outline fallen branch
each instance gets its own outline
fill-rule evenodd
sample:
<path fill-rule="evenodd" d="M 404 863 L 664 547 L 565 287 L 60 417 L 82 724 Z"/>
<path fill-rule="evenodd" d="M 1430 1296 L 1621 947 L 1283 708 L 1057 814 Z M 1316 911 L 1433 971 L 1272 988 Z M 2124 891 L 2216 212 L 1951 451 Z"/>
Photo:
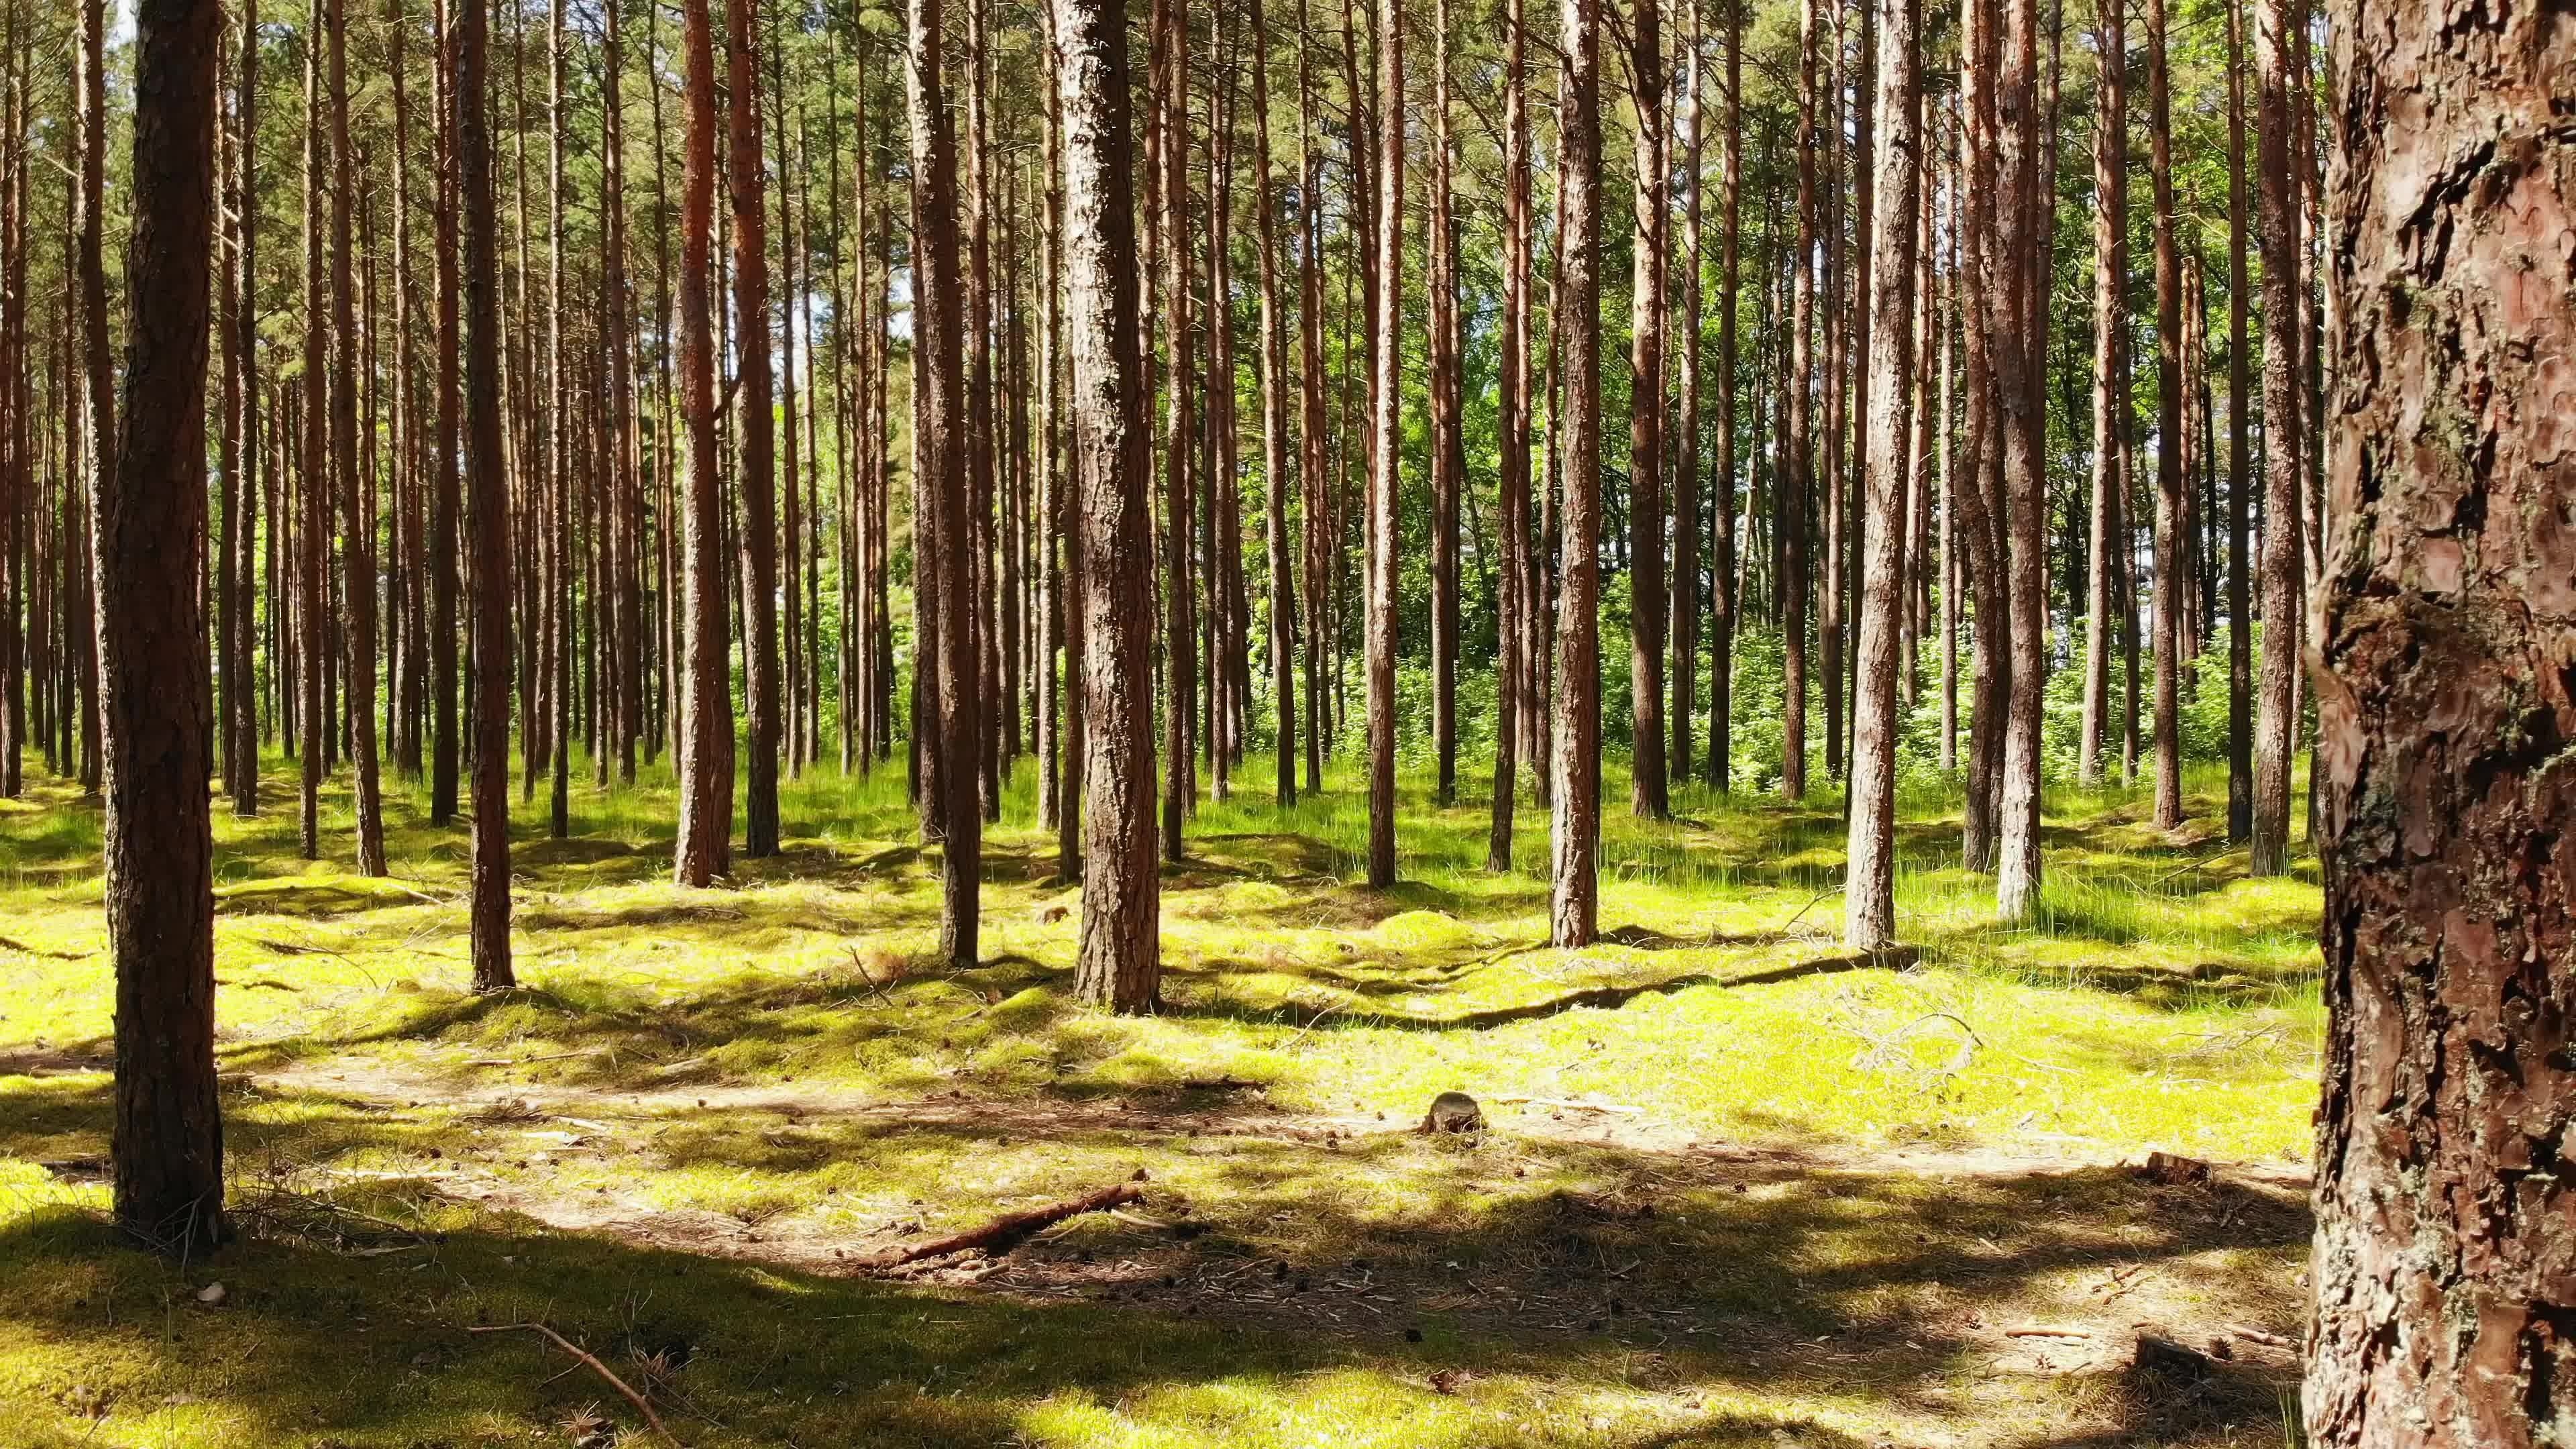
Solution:
<path fill-rule="evenodd" d="M 604 1048 L 585 1048 L 581 1049 L 521 1058 L 499 1057 L 468 1058 L 467 1065 L 501 1067 L 538 1063 L 599 1055 Z"/>
<path fill-rule="evenodd" d="M 1317 1013 L 1306 1025 L 1283 1042 L 1277 1050 L 1284 1053 L 1314 1031 L 1322 1020 L 1347 1006 L 1356 997 L 1347 997 L 1329 1004 Z"/>
<path fill-rule="evenodd" d="M 1142 1189 L 1135 1179 L 1073 1199 L 1005 1215 L 977 1228 L 859 1259 L 855 1266 L 863 1270 L 882 1270 L 977 1248 L 999 1247 L 1005 1252 L 1039 1230 L 1070 1217 L 1111 1208 L 1142 1198 Z M 1141 1180 L 1145 1175 L 1141 1168 L 1135 1178 Z"/>
<path fill-rule="evenodd" d="M 2298 1346 L 2294 1340 L 2278 1334 L 2243 1325 L 2229 1325 L 2225 1331 L 2230 1336 L 2260 1345 L 2282 1349 L 2294 1349 Z"/>
<path fill-rule="evenodd" d="M 47 950 L 29 946 L 10 937 L 0 936 L 0 947 L 32 957 L 65 961 L 81 960 L 98 953 Z"/>
<path fill-rule="evenodd" d="M 661 1420 L 646 1398 L 631 1387 L 600 1360 L 542 1323 L 522 1322 L 513 1324 L 469 1327 L 467 1332 L 477 1334 L 524 1330 L 539 1333 L 594 1370 L 641 1412 L 651 1427 L 667 1441 L 675 1445 L 680 1442 Z"/>
<path fill-rule="evenodd" d="M 2042 1338 L 2088 1340 L 2094 1336 L 2089 1331 L 2069 1328 L 2031 1325 L 2005 1329 L 2005 1336 L 2009 1338 Z"/>
<path fill-rule="evenodd" d="M 1642 1115 L 1644 1109 L 1628 1105 L 1546 1097 L 1513 1095 L 1493 1098 L 1500 1104 L 1525 1104 L 1552 1108 L 1624 1115 Z"/>

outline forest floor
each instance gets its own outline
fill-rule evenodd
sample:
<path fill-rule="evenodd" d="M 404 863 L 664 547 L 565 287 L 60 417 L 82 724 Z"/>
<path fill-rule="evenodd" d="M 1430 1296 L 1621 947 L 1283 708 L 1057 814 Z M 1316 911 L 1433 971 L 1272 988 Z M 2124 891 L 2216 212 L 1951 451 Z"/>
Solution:
<path fill-rule="evenodd" d="M 709 892 L 670 887 L 668 779 L 607 796 L 578 785 L 572 839 L 547 841 L 541 803 L 518 811 L 517 993 L 468 995 L 462 831 L 430 831 L 412 786 L 389 801 L 394 881 L 352 875 L 346 793 L 325 798 L 326 862 L 297 860 L 291 776 L 273 760 L 259 820 L 217 815 L 219 1039 L 238 1242 L 211 1259 L 170 1266 L 121 1246 L 104 1221 L 112 1043 L 95 806 L 49 780 L 0 812 L 0 1445 L 377 1447 L 572 1444 L 586 1408 L 646 1443 L 639 1415 L 595 1372 L 532 1333 L 469 1330 L 542 1320 L 648 1394 L 682 1444 L 1148 1446 L 2283 1445 L 2296 1377 L 2318 1006 L 2315 873 L 2255 882 L 2222 838 L 2223 776 L 2195 777 L 2184 831 L 2154 832 L 2134 791 L 2050 795 L 2045 910 L 2032 928 L 1995 926 L 1988 883 L 1958 868 L 1956 799 L 1912 790 L 1903 806 L 1900 932 L 1919 954 L 1855 960 L 1837 945 L 1842 830 L 1835 807 L 1685 794 L 1673 824 L 1606 820 L 1602 947 L 1546 949 L 1545 813 L 1523 809 L 1518 874 L 1485 874 L 1483 795 L 1444 811 L 1407 775 L 1400 887 L 1356 885 L 1364 800 L 1340 788 L 1282 815 L 1258 788 L 1202 810 L 1165 887 L 1166 1011 L 1140 1020 L 1077 1008 L 1068 989 L 1078 910 L 1019 786 L 987 843 L 983 965 L 953 972 L 936 963 L 936 862 L 914 846 L 899 765 L 864 783 L 819 770 L 787 789 L 788 849 Z M 1014 1252 L 880 1273 L 865 1256 L 1142 1174 L 1140 1201 L 1056 1225 Z M 1442 1089 L 1483 1101 L 1480 1139 L 1410 1130 Z M 2206 1374 L 2137 1368 L 2141 1331 L 2211 1355 Z M 2137 1169 L 2152 1149 L 2215 1163 L 2207 1182 L 2156 1183 Z"/>

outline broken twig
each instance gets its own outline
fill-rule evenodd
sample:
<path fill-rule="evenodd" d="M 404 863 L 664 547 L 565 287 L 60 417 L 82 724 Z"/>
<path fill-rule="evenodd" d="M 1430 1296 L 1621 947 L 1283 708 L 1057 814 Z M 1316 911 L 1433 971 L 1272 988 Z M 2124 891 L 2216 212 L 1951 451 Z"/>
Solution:
<path fill-rule="evenodd" d="M 467 1332 L 477 1334 L 525 1330 L 540 1334 L 594 1370 L 640 1411 L 652 1428 L 674 1446 L 680 1442 L 661 1420 L 646 1398 L 629 1385 L 597 1358 L 546 1325 L 534 1322 L 522 1322 L 504 1325 L 470 1326 Z"/>
<path fill-rule="evenodd" d="M 1070 1217 L 1111 1208 L 1142 1198 L 1142 1189 L 1134 1179 L 1074 1199 L 1004 1215 L 980 1227 L 860 1259 L 856 1265 L 863 1270 L 882 1270 L 976 1248 L 999 1247 L 1005 1252 L 1039 1230 Z"/>

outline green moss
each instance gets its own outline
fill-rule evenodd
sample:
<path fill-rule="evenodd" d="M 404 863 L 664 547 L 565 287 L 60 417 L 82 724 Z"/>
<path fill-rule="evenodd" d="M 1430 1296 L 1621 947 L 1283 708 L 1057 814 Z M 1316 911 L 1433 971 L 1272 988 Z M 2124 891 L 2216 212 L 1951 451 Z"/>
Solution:
<path fill-rule="evenodd" d="M 1836 945 L 1842 826 L 1835 811 L 1683 789 L 1673 823 L 1606 817 L 1601 947 L 1548 949 L 1544 879 L 1485 872 L 1485 805 L 1433 809 L 1424 780 L 1405 779 L 1400 889 L 1358 885 L 1363 797 L 1340 779 L 1284 816 L 1260 798 L 1205 804 L 1165 889 L 1166 1010 L 1122 1019 L 1072 1001 L 1078 896 L 1060 887 L 1022 775 L 989 839 L 984 963 L 954 972 L 936 958 L 937 858 L 916 848 L 899 774 L 855 783 L 821 771 L 788 788 L 786 852 L 707 892 L 668 885 L 669 779 L 608 795 L 577 788 L 571 840 L 517 823 L 516 993 L 469 994 L 462 835 L 428 827 L 418 791 L 389 781 L 393 882 L 351 874 L 346 794 L 325 796 L 326 862 L 297 860 L 290 801 L 251 821 L 218 815 L 220 1050 L 243 1240 L 209 1264 L 163 1265 L 118 1247 L 102 1224 L 106 1189 L 66 1164 L 105 1152 L 112 995 L 100 918 L 95 809 L 46 781 L 0 825 L 0 1421 L 29 1445 L 387 1446 L 564 1442 L 556 1422 L 612 1392 L 532 1336 L 471 1327 L 542 1318 L 640 1375 L 639 1355 L 689 1345 L 658 1397 L 689 1445 L 1736 1445 L 2027 1441 L 2071 1431 L 2207 1443 L 2270 1421 L 2269 1401 L 2176 1424 L 2091 1380 L 1994 1374 L 1978 1325 L 2074 1311 L 2111 1262 L 2152 1262 L 2172 1293 L 2240 1321 L 2293 1321 L 2302 1223 L 2288 1194 L 2184 1213 L 2101 1163 L 2160 1147 L 2209 1158 L 2293 1162 L 2304 1153 L 2318 1031 L 2315 874 L 2257 882 L 2211 837 L 2224 780 L 2192 778 L 2193 828 L 2170 840 L 2143 827 L 2134 794 L 2051 792 L 2047 891 L 2034 926 L 1997 926 L 1988 882 L 1958 868 L 1955 798 L 1910 788 L 1900 835 L 1899 932 L 1923 954 L 1910 970 L 1858 965 Z M 1042 1280 L 1004 1292 L 846 1277 L 834 1259 L 1120 1180 L 1143 1168 L 1151 1186 L 1138 1214 L 1076 1219 L 1013 1258 Z M 1492 1130 L 1475 1146 L 1400 1131 L 1446 1088 L 1483 1098 Z M 1897 1154 L 1972 1150 L 2001 1164 L 1918 1170 Z M 1516 858 L 1544 861 L 1545 814 L 1522 810 Z"/>

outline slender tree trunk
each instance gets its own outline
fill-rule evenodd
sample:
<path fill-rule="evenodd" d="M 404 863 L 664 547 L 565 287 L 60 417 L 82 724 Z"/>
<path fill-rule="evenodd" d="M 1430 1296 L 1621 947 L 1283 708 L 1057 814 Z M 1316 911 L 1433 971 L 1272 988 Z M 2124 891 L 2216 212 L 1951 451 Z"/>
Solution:
<path fill-rule="evenodd" d="M 1709 782 L 1722 793 L 1732 788 L 1732 669 L 1738 613 L 1736 512 L 1737 428 L 1736 410 L 1741 186 L 1743 175 L 1741 72 L 1744 0 L 1728 0 L 1725 46 L 1725 135 L 1722 165 L 1720 314 L 1716 365 L 1717 443 L 1713 513 L 1710 724 L 1706 762 Z"/>
<path fill-rule="evenodd" d="M 1188 235 L 1189 73 L 1188 24 L 1178 0 L 1157 0 L 1152 62 L 1157 75 L 1159 128 L 1154 153 L 1158 164 L 1162 276 L 1160 307 L 1167 374 L 1164 437 L 1166 617 L 1163 653 L 1165 678 L 1162 841 L 1165 860 L 1183 859 L 1183 829 L 1194 802 L 1194 730 L 1197 710 L 1192 522 L 1192 466 L 1197 430 Z"/>
<path fill-rule="evenodd" d="M 1367 723 L 1370 785 L 1367 873 L 1370 887 L 1383 890 L 1396 882 L 1395 667 L 1398 644 L 1398 500 L 1401 489 L 1402 300 L 1404 124 L 1402 0 L 1379 0 L 1378 83 L 1382 119 L 1377 184 L 1370 442 L 1371 446 L 1366 605 Z"/>
<path fill-rule="evenodd" d="M 2150 134 L 2159 351 L 2157 462 L 2157 501 L 2154 516 L 2154 822 L 2159 829 L 2177 829 L 2183 821 L 2179 711 L 2187 570 L 2184 529 L 2187 519 L 2184 464 L 2188 447 L 2184 409 L 2189 383 L 2184 371 L 2182 285 L 2176 228 L 2166 0 L 2146 0 Z"/>
<path fill-rule="evenodd" d="M 205 384 L 217 190 L 215 151 L 221 15 L 217 0 L 143 0 L 135 15 L 136 107 L 131 172 L 135 209 L 126 276 L 129 329 L 123 435 L 94 502 L 104 686 L 106 925 L 116 972 L 116 1060 L 112 1138 L 115 1219 L 128 1234 L 164 1252 L 210 1249 L 224 1238 L 222 1132 L 215 1059 L 213 888 L 208 756 L 211 704 L 198 583 L 206 539 Z M 96 81 L 94 41 L 83 69 Z M 103 133 L 89 129 L 90 160 Z"/>
<path fill-rule="evenodd" d="M 1960 512 L 1969 588 L 1974 598 L 1970 764 L 1963 827 L 1963 861 L 1972 870 L 1993 871 L 1999 848 L 2005 721 L 2011 690 L 2011 601 L 2004 560 L 2005 536 L 1995 354 L 2008 270 L 1995 227 L 1997 8 L 1992 0 L 1974 0 L 1963 13 L 1962 108 L 1966 125 L 1964 216 L 1960 229 L 1967 246 L 1962 301 L 1964 408 L 1963 486 L 1953 490 Z"/>
<path fill-rule="evenodd" d="M 2244 100 L 2246 0 L 2226 0 L 2227 52 L 2229 207 L 2229 418 L 2228 615 L 2229 619 L 2228 790 L 2228 840 L 2241 843 L 2251 837 L 2254 786 L 2252 735 L 2252 596 L 2249 552 L 2251 476 L 2248 415 L 2252 392 L 2248 308 L 2248 213 Z"/>
<path fill-rule="evenodd" d="M 1553 945 L 1569 949 L 1588 946 L 1597 935 L 1600 739 L 1598 624 L 1600 517 L 1600 397 L 1598 300 L 1600 239 L 1599 20 L 1595 0 L 1563 0 L 1559 44 L 1564 59 L 1559 142 L 1564 211 L 1557 238 L 1557 303 L 1551 310 L 1551 337 L 1560 350 L 1566 388 L 1561 426 L 1563 478 L 1561 571 L 1551 793 L 1553 878 L 1551 913 Z"/>
<path fill-rule="evenodd" d="M 2327 1030 L 2318 1130 L 2311 1329 L 2303 1405 L 2308 1443 L 2327 1449 L 2396 1444 L 2531 1449 L 2564 1441 L 2576 1418 L 2576 1279 L 2567 1272 L 2576 1202 L 2558 1153 L 2576 1129 L 2576 1064 L 2569 1060 L 2571 925 L 2576 899 L 2576 536 L 2567 527 L 2566 360 L 2576 348 L 2576 265 L 2564 244 L 2573 183 L 2564 98 L 2576 93 L 2576 33 L 2536 8 L 2500 12 L 2495 25 L 2449 26 L 2423 6 L 2363 1 L 2336 16 L 2326 291 L 2347 301 L 2331 334 L 2331 494 L 2318 691 Z M 2267 605 L 2266 661 L 2297 615 Z M 2277 120 L 2275 68 L 2266 65 L 2265 121 Z M 2276 505 L 2269 530 L 2294 532 Z"/>
<path fill-rule="evenodd" d="M 2008 325 L 1998 356 L 1999 431 L 2005 484 L 2003 517 L 2012 665 L 1998 806 L 1997 910 L 2004 920 L 2022 920 L 2036 909 L 2041 877 L 2039 826 L 2042 709 L 2048 657 L 2047 561 L 2042 378 L 2046 357 L 2038 258 L 2042 245 L 2038 227 L 2026 224 L 2007 229 L 1997 313 Z M 2004 217 L 2031 219 L 2050 203 L 2040 184 L 2041 150 L 2050 144 L 2040 87 L 2037 45 L 2041 19 L 2037 0 L 2006 0 L 1997 88 L 1999 200 Z"/>
<path fill-rule="evenodd" d="M 1816 305 L 1813 259 L 1818 243 L 1817 157 L 1821 144 L 1817 113 L 1820 103 L 1821 0 L 1801 0 L 1797 164 L 1797 246 L 1791 257 L 1792 294 L 1784 424 L 1787 466 L 1777 485 L 1774 514 L 1780 554 L 1776 606 L 1784 638 L 1782 794 L 1793 803 L 1804 800 L 1806 779 L 1808 544 L 1805 512 L 1814 489 L 1813 408 L 1816 366 L 1813 343 Z M 1840 669 L 1829 657 L 1828 669 Z"/>
<path fill-rule="evenodd" d="M 1667 780 L 1687 781 L 1691 776 L 1693 717 L 1696 707 L 1701 381 L 1703 177 L 1701 135 L 1702 39 L 1698 5 L 1690 4 L 1686 31 L 1679 128 L 1684 156 L 1681 170 L 1688 192 L 1680 257 L 1683 321 L 1674 349 L 1678 352 L 1678 421 L 1673 450 L 1671 561 L 1666 619 L 1670 643 L 1668 734 L 1671 761 Z"/>
<path fill-rule="evenodd" d="M 1325 661 L 1330 583 L 1333 570 L 1324 350 L 1323 223 L 1320 201 L 1321 162 L 1312 145 L 1314 104 L 1308 5 L 1300 0 L 1298 16 L 1300 301 L 1299 305 L 1301 414 L 1300 447 L 1301 580 L 1305 607 L 1303 653 L 1307 708 L 1304 742 L 1306 786 L 1309 794 L 1321 792 L 1321 760 L 1326 721 Z"/>
<path fill-rule="evenodd" d="M 1433 0 L 1432 161 L 1425 240 L 1426 308 L 1432 333 L 1426 345 L 1432 365 L 1427 399 L 1431 431 L 1432 559 L 1431 633 L 1436 806 L 1445 809 L 1456 800 L 1457 690 L 1460 566 L 1460 510 L 1464 476 L 1462 347 L 1455 229 L 1450 84 L 1451 19 L 1447 0 Z"/>
<path fill-rule="evenodd" d="M 1276 802 L 1284 810 L 1296 802 L 1297 714 L 1294 661 L 1298 623 L 1288 529 L 1289 493 L 1286 352 L 1279 300 L 1278 269 L 1280 192 L 1273 178 L 1268 70 L 1269 40 L 1262 0 L 1250 0 L 1253 53 L 1253 95 L 1260 321 L 1260 377 L 1266 498 L 1264 535 L 1270 591 L 1269 659 L 1276 711 Z"/>
<path fill-rule="evenodd" d="M 1629 558 L 1632 652 L 1632 810 L 1641 817 L 1660 820 L 1670 815 L 1664 709 L 1666 618 L 1663 336 L 1666 312 L 1664 285 L 1669 241 L 1668 148 L 1659 0 L 1632 0 L 1628 56 L 1635 123 L 1630 351 Z"/>
<path fill-rule="evenodd" d="M 2124 0 L 2097 0 L 2095 29 L 2101 76 L 2094 135 L 2096 284 L 2094 306 L 2093 464 L 2079 781 L 2097 787 L 2103 779 L 2102 748 L 2109 707 L 2110 660 L 2113 647 L 2113 570 L 2127 549 L 2114 530 L 2125 480 L 2122 471 L 2126 402 L 2120 391 L 2126 274 L 2126 177 L 2128 158 Z"/>
<path fill-rule="evenodd" d="M 705 0 L 685 0 L 683 50 L 686 118 L 683 156 L 680 283 L 678 288 L 679 398 L 686 434 L 686 481 L 682 503 L 682 587 L 685 592 L 678 770 L 681 799 L 674 878 L 682 885 L 704 887 L 730 869 L 730 823 L 733 793 L 733 733 L 730 692 L 712 328 L 713 195 L 715 183 L 715 95 L 712 25 Z"/>
<path fill-rule="evenodd" d="M 488 29 L 485 6 L 467 2 L 456 23 L 453 98 L 459 200 L 463 214 L 466 526 L 472 552 L 474 708 L 470 933 L 475 988 L 483 993 L 514 988 L 510 946 L 509 777 L 510 680 L 512 672 L 511 569 L 503 446 L 498 231 L 494 202 L 493 152 L 487 103 Z"/>
<path fill-rule="evenodd" d="M 966 405 L 962 367 L 955 143 L 947 111 L 943 0 L 909 0 L 909 45 L 906 81 L 916 228 L 915 350 L 918 423 L 916 442 L 927 497 L 933 505 L 929 579 L 937 622 L 938 674 L 935 708 L 940 770 L 934 805 L 943 828 L 942 955 L 961 967 L 976 963 L 982 817 L 976 762 L 982 733 L 976 669 L 971 568 L 963 545 L 971 537 L 966 456 L 959 444 Z"/>
<path fill-rule="evenodd" d="M 259 189 L 254 157 L 257 136 L 258 0 L 240 0 L 235 117 L 235 311 L 228 340 L 236 379 L 238 478 L 228 478 L 220 572 L 228 579 L 233 608 L 222 629 L 221 670 L 225 686 L 226 781 L 235 815 L 246 818 L 257 815 L 260 740 L 258 690 L 253 665 L 256 510 L 261 488 L 262 439 L 257 337 Z M 17 739 L 11 730 L 3 748 L 9 757 L 0 772 L 14 767 Z M 12 510 L 8 479 L 0 477 L 0 510 Z M 14 628 L 14 601 L 0 599 L 13 618 L 0 629 Z M 10 538 L 10 520 L 0 517 L 0 539 Z M 10 560 L 0 557 L 0 574 L 10 571 Z M 14 389 L 14 376 L 0 383 Z"/>
<path fill-rule="evenodd" d="M 1067 347 L 1072 388 L 1074 524 L 1089 572 L 1080 591 L 1086 666 L 1077 678 L 1085 720 L 1083 909 L 1076 992 L 1087 1001 L 1134 1013 L 1153 1010 L 1159 993 L 1159 881 L 1155 853 L 1151 670 L 1153 619 L 1151 436 L 1143 394 L 1132 179 L 1125 8 L 1108 0 L 1052 0 L 1058 46 L 1056 92 L 1063 118 Z"/>
<path fill-rule="evenodd" d="M 2300 173 L 2292 145 L 2295 73 L 2293 33 L 2306 23 L 2302 0 L 2262 0 L 2257 16 L 2257 77 L 2260 88 L 2261 234 L 2265 339 L 2262 402 L 2265 425 L 2266 500 L 2261 560 L 2263 637 L 2254 739 L 2254 783 L 2249 871 L 2256 875 L 2280 875 L 2288 869 L 2292 757 L 2299 716 L 2296 688 L 2302 637 L 2304 428 L 2300 360 L 2304 287 L 2299 229 Z"/>
<path fill-rule="evenodd" d="M 1846 943 L 1855 950 L 1872 950 L 1894 939 L 1894 834 L 1900 616 L 1906 607 L 1903 557 L 1905 502 L 1913 453 L 1907 393 L 1912 373 L 1920 96 L 1919 58 L 1920 0 L 1870 0 L 1880 8 L 1874 110 L 1887 129 L 1875 157 L 1872 278 L 1869 370 L 1860 628 L 1847 852 Z"/>
<path fill-rule="evenodd" d="M 434 20 L 440 57 L 435 95 L 439 107 L 433 281 L 436 294 L 436 426 L 430 470 L 431 499 L 428 538 L 430 604 L 431 824 L 443 827 L 454 821 L 460 782 L 460 663 L 458 645 L 461 585 L 459 554 L 461 499 L 458 460 L 462 449 L 458 210 L 462 189 L 450 0 L 435 0 Z"/>
<path fill-rule="evenodd" d="M 765 200 L 767 173 L 761 120 L 762 78 L 757 48 L 760 0 L 731 0 L 727 7 L 728 124 L 736 375 L 739 398 L 736 490 L 740 499 L 741 568 L 745 618 L 744 667 L 749 745 L 745 778 L 745 854 L 756 859 L 776 854 L 779 843 L 778 771 L 781 747 L 774 400 Z"/>
<path fill-rule="evenodd" d="M 1496 751 L 1486 869 L 1497 874 L 1511 870 L 1522 716 L 1536 682 L 1528 658 L 1538 601 L 1530 583 L 1530 316 L 1531 244 L 1530 225 L 1531 143 L 1527 87 L 1527 33 L 1525 0 L 1505 0 L 1504 275 L 1503 313 L 1498 340 L 1498 591 Z"/>
<path fill-rule="evenodd" d="M 294 567 L 296 591 L 298 722 L 301 735 L 299 844 L 304 859 L 320 859 L 319 794 L 332 749 L 325 665 L 329 653 L 325 603 L 329 527 L 329 389 L 336 372 L 330 346 L 324 264 L 327 221 L 325 214 L 326 108 L 322 77 L 326 46 L 316 33 L 305 47 L 303 351 L 297 467 L 295 476 Z"/>
<path fill-rule="evenodd" d="M 358 868 L 363 875 L 388 875 L 383 829 L 375 696 L 376 573 L 374 559 L 374 518 L 359 461 L 358 336 L 350 255 L 356 168 L 349 137 L 344 0 L 326 0 L 323 16 L 328 55 L 333 183 L 331 206 L 331 293 L 334 382 L 329 427 L 332 481 L 322 509 L 326 518 L 334 495 L 340 508 L 342 533 L 343 653 L 348 693 L 347 726 L 353 766 Z"/>

